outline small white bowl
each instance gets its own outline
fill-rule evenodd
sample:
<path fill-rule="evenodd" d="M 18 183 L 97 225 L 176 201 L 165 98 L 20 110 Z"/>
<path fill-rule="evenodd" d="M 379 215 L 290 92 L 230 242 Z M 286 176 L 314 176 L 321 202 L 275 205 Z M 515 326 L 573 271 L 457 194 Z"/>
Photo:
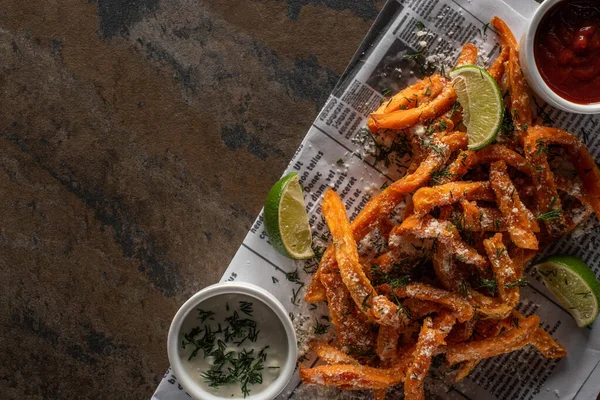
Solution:
<path fill-rule="evenodd" d="M 580 104 L 569 101 L 561 97 L 548 86 L 542 77 L 536 65 L 534 53 L 534 41 L 537 30 L 542 19 L 548 11 L 561 2 L 570 0 L 544 0 L 535 12 L 532 17 L 527 30 L 520 42 L 520 50 L 519 54 L 520 62 L 524 75 L 529 85 L 534 92 L 547 103 L 554 107 L 564 111 L 582 114 L 595 114 L 600 113 L 600 103 Z"/>
<path fill-rule="evenodd" d="M 196 314 L 192 313 L 200 304 L 213 297 L 228 294 L 239 294 L 251 297 L 269 307 L 280 321 L 285 331 L 287 342 L 287 351 L 286 358 L 282 362 L 279 375 L 270 385 L 260 392 L 248 396 L 245 400 L 270 400 L 275 398 L 285 387 L 294 373 L 297 359 L 297 342 L 294 328 L 286 310 L 283 306 L 272 294 L 260 287 L 252 284 L 239 282 L 235 283 L 228 282 L 213 285 L 202 289 L 185 302 L 175 315 L 169 330 L 167 343 L 168 357 L 175 376 L 189 395 L 198 400 L 221 400 L 226 397 L 220 397 L 206 391 L 200 383 L 200 377 L 191 375 L 182 363 L 181 352 L 181 329 L 189 318 L 197 318 Z M 262 330 L 260 334 L 268 334 L 269 330 Z"/>

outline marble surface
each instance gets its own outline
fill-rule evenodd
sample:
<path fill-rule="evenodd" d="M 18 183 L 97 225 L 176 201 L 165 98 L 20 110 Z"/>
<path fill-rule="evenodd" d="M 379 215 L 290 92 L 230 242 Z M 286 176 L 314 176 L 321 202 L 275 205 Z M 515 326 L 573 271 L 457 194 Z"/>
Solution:
<path fill-rule="evenodd" d="M 0 332 L 0 388 L 4 399 L 148 399 L 168 365 L 165 344 L 169 321 L 181 303 L 197 290 L 218 280 L 258 213 L 269 187 L 276 181 L 377 14 L 383 2 L 340 0 L 46 0 L 41 2 L 0 0 L 0 222 Z"/>

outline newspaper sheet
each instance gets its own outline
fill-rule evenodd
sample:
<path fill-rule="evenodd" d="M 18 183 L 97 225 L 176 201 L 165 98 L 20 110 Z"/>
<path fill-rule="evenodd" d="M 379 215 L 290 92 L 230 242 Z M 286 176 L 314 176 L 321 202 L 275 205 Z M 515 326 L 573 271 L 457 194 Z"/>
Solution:
<path fill-rule="evenodd" d="M 480 65 L 492 62 L 498 51 L 497 37 L 487 23 L 495 14 L 505 19 L 518 39 L 522 36 L 529 16 L 538 5 L 532 0 L 389 0 L 297 150 L 286 171 L 297 171 L 304 191 L 306 206 L 317 247 L 325 245 L 327 228 L 321 215 L 320 205 L 324 190 L 331 186 L 341 196 L 352 219 L 372 196 L 405 172 L 408 158 L 402 153 L 402 143 L 398 144 L 393 159 L 382 157 L 362 131 L 369 113 L 379 105 L 384 89 L 398 90 L 412 83 L 432 69 L 452 65 L 462 44 L 470 40 L 480 47 Z M 534 349 L 521 351 L 485 360 L 460 384 L 452 385 L 434 373 L 428 392 L 449 399 L 596 399 L 600 388 L 600 325 L 598 321 L 590 328 L 579 329 L 568 312 L 554 300 L 533 271 L 528 270 L 528 287 L 522 288 L 522 301 L 518 308 L 525 315 L 538 313 L 543 327 L 568 350 L 568 356 L 559 360 L 546 359 Z M 315 320 L 327 313 L 322 306 L 311 311 L 301 300 L 311 273 L 317 267 L 315 262 L 295 262 L 278 254 L 268 243 L 261 212 L 223 277 L 221 281 L 246 281 L 262 286 L 274 294 L 285 306 L 298 327 L 301 352 L 305 339 L 302 332 L 309 332 Z M 595 268 L 596 275 L 600 276 L 599 225 L 593 216 L 583 228 L 556 243 L 547 253 L 565 253 L 579 256 Z M 550 123 L 581 136 L 597 160 L 600 150 L 600 136 L 597 129 L 598 117 L 568 114 L 540 104 L 538 111 Z M 360 394 L 344 395 L 322 389 L 316 390 L 303 387 L 296 375 L 279 398 L 284 399 L 347 397 Z M 169 369 L 153 396 L 153 400 L 189 399 Z M 286 280 L 293 271 L 298 271 L 300 280 Z M 317 360 L 307 359 L 310 364 Z"/>

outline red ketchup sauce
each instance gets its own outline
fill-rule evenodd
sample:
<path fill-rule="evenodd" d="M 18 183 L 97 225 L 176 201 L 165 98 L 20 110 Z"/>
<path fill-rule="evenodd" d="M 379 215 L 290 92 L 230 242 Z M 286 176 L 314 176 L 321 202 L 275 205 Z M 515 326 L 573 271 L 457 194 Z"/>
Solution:
<path fill-rule="evenodd" d="M 540 22 L 534 41 L 534 54 L 537 67 L 543 79 L 550 88 L 561 97 L 574 103 L 585 104 L 600 102 L 600 0 L 579 0 L 571 1 L 567 0 L 559 3 L 547 12 Z"/>

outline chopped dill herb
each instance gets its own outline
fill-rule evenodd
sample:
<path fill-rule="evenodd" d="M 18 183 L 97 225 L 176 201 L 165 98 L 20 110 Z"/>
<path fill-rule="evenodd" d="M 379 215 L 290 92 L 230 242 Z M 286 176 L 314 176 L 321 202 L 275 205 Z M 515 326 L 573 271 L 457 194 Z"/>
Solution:
<path fill-rule="evenodd" d="M 275 284 L 279 282 L 279 278 L 278 280 L 277 278 L 272 276 L 272 282 Z"/>
<path fill-rule="evenodd" d="M 410 278 L 408 275 L 404 275 L 397 278 L 393 279 L 389 281 L 390 287 L 393 288 L 403 287 L 407 285 L 409 282 Z"/>
<path fill-rule="evenodd" d="M 449 169 L 448 165 L 438 170 L 433 171 L 430 175 L 430 179 L 433 185 L 435 186 L 440 185 L 446 182 L 447 179 L 452 179 L 453 175 L 449 170 Z"/>
<path fill-rule="evenodd" d="M 341 158 L 336 161 L 336 162 L 338 165 L 342 165 L 344 164 L 344 160 Z"/>
<path fill-rule="evenodd" d="M 490 25 L 489 21 L 488 23 L 483 24 L 482 29 L 482 34 L 485 35 L 486 35 L 488 28 L 489 30 Z"/>
<path fill-rule="evenodd" d="M 370 347 L 364 347 L 356 345 L 346 345 L 347 351 L 348 354 L 352 356 L 363 357 L 370 357 L 375 355 L 375 353 L 373 347 L 369 346 Z"/>
<path fill-rule="evenodd" d="M 405 55 L 403 58 L 405 59 L 412 60 L 416 60 L 420 58 L 422 53 L 418 52 L 417 53 Z"/>
<path fill-rule="evenodd" d="M 293 305 L 298 306 L 300 305 L 299 300 L 299 296 L 300 292 L 304 285 L 305 284 L 301 283 L 300 286 L 292 290 L 292 294 L 291 301 Z"/>
<path fill-rule="evenodd" d="M 249 316 L 251 316 L 253 312 L 253 306 L 252 302 L 240 301 L 240 310 L 244 313 Z"/>
<path fill-rule="evenodd" d="M 372 292 L 365 296 L 362 302 L 362 306 L 363 310 L 364 310 L 369 307 L 370 307 L 367 302 L 370 297 L 371 297 L 372 293 Z"/>
<path fill-rule="evenodd" d="M 287 272 L 285 275 L 287 280 L 291 282 L 298 283 L 300 282 L 300 280 L 297 269 L 296 270 L 291 272 Z"/>
<path fill-rule="evenodd" d="M 457 101 L 453 104 L 449 118 L 451 119 L 458 110 L 460 106 L 460 103 Z"/>
<path fill-rule="evenodd" d="M 492 279 L 480 278 L 480 284 L 479 288 L 487 288 L 491 295 L 494 296 L 497 288 L 497 283 L 496 279 Z"/>
<path fill-rule="evenodd" d="M 197 309 L 198 313 L 198 318 L 199 318 L 201 323 L 204 323 L 207 319 L 211 320 L 215 320 L 214 319 L 215 312 L 211 311 L 206 311 L 201 309 Z"/>
<path fill-rule="evenodd" d="M 513 288 L 521 286 L 525 286 L 529 283 L 528 282 L 527 278 L 523 277 L 510 282 L 507 282 L 505 285 L 506 288 Z"/>
<path fill-rule="evenodd" d="M 554 204 L 555 204 L 559 197 L 555 196 L 552 200 L 550 204 L 550 210 L 538 216 L 537 219 L 541 220 L 545 222 L 550 222 L 561 218 L 562 213 L 562 209 L 560 208 L 553 209 Z"/>
<path fill-rule="evenodd" d="M 318 335 L 322 335 L 326 333 L 329 327 L 330 326 L 326 324 L 322 324 L 317 320 L 316 319 L 316 324 L 314 327 L 314 333 Z"/>
<path fill-rule="evenodd" d="M 507 108 L 504 113 L 503 120 L 501 125 L 501 129 L 503 133 L 507 134 L 512 132 L 515 130 L 513 121 L 510 114 Z"/>

